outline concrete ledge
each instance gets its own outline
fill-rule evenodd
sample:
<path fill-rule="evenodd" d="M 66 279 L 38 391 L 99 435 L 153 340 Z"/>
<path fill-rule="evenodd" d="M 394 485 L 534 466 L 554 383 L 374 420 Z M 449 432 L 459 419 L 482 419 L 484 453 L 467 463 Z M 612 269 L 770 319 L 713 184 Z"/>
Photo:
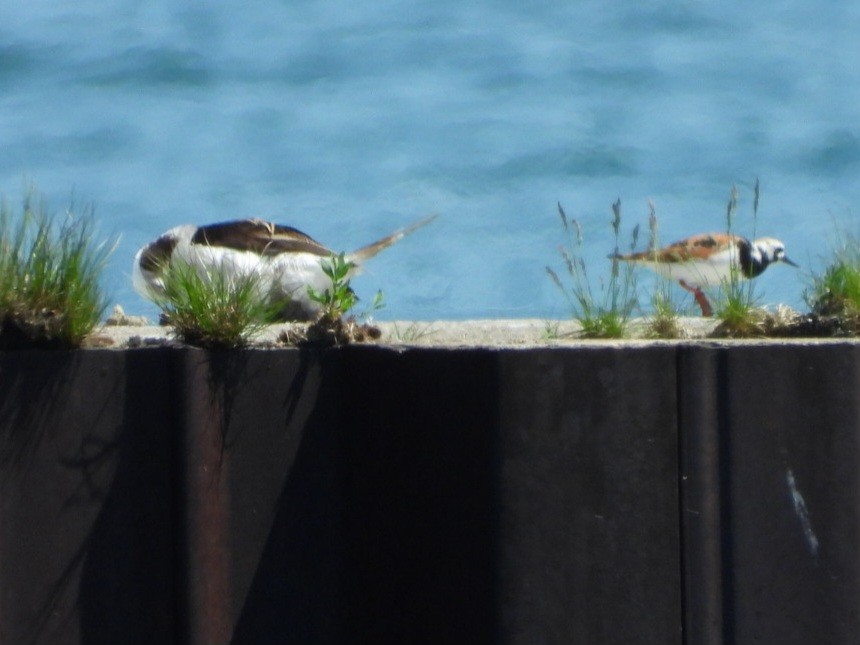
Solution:
<path fill-rule="evenodd" d="M 846 339 L 760 339 L 719 341 L 708 337 L 718 324 L 714 319 L 693 317 L 679 319 L 684 337 L 676 340 L 653 340 L 642 338 L 647 322 L 641 319 L 633 321 L 631 328 L 632 338 L 614 341 L 581 339 L 576 335 L 580 328 L 575 321 L 532 319 L 450 321 L 404 321 L 376 322 L 382 333 L 381 339 L 370 344 L 399 348 L 407 347 L 472 349 L 482 348 L 517 349 L 551 347 L 570 347 L 606 344 L 624 346 L 699 343 L 757 343 L 768 342 L 793 344 L 842 343 Z M 171 340 L 169 328 L 157 326 L 104 326 L 95 333 L 110 342 L 107 346 L 116 349 L 127 349 L 131 340 L 135 346 L 150 346 L 162 344 Z M 254 340 L 260 347 L 271 347 L 284 330 L 290 328 L 289 323 L 266 327 Z"/>
<path fill-rule="evenodd" d="M 0 353 L 0 643 L 206 643 L 601 642 L 720 643 L 725 642 L 846 643 L 860 631 L 860 560 L 856 548 L 860 523 L 860 342 L 693 342 L 681 343 L 591 343 L 522 349 L 355 346 L 323 351 L 300 350 L 209 353 L 188 348 Z"/>

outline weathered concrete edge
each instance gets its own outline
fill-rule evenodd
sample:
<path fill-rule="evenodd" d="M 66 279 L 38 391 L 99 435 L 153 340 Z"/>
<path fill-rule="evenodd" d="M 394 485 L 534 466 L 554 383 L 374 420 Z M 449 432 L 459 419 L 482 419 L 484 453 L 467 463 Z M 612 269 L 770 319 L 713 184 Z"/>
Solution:
<path fill-rule="evenodd" d="M 552 347 L 581 347 L 604 346 L 631 347 L 662 345 L 678 346 L 693 345 L 724 346 L 767 344 L 814 345 L 837 343 L 860 343 L 859 338 L 799 338 L 712 339 L 708 337 L 717 323 L 711 319 L 685 318 L 680 321 L 686 337 L 677 339 L 657 339 L 633 338 L 618 340 L 581 339 L 577 335 L 578 325 L 569 320 L 520 319 L 500 320 L 438 321 L 395 321 L 375 322 L 382 332 L 382 339 L 369 344 L 385 347 L 448 348 L 481 348 L 522 349 Z M 111 343 L 105 347 L 116 351 L 129 348 L 129 341 L 135 346 L 149 346 L 175 342 L 168 327 L 154 326 L 102 326 L 92 336 L 106 339 Z M 255 337 L 251 347 L 290 349 L 276 344 L 279 334 L 292 325 L 280 324 L 267 327 Z"/>

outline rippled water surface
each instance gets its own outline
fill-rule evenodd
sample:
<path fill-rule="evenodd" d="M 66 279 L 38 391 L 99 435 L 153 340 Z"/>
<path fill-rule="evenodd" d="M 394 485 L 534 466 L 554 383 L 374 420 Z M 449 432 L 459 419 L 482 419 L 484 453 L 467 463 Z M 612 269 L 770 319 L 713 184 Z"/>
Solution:
<path fill-rule="evenodd" d="M 296 226 L 335 249 L 351 250 L 427 214 L 439 212 L 439 221 L 376 258 L 354 285 L 366 301 L 381 288 L 389 304 L 379 318 L 555 317 L 567 315 L 567 306 L 544 272 L 547 263 L 561 268 L 556 248 L 563 238 L 555 203 L 584 224 L 587 263 L 595 276 L 609 270 L 611 202 L 621 197 L 625 230 L 647 222 L 648 199 L 656 205 L 663 241 L 725 227 L 726 202 L 733 183 L 740 189 L 739 231 L 751 233 L 752 187 L 757 176 L 762 186 L 757 232 L 783 238 L 791 256 L 809 270 L 827 250 L 835 219 L 856 224 L 860 165 L 860 5 L 833 2 L 727 3 L 482 2 L 247 2 L 191 3 L 98 1 L 58 4 L 39 0 L 0 8 L 0 191 L 17 203 L 27 178 L 36 182 L 58 212 L 73 199 L 93 203 L 104 234 L 122 234 L 106 282 L 114 300 L 133 313 L 155 313 L 130 288 L 131 257 L 139 246 L 173 225 L 258 216 Z M 801 305 L 805 272 L 778 265 L 758 279 L 763 301 Z"/>

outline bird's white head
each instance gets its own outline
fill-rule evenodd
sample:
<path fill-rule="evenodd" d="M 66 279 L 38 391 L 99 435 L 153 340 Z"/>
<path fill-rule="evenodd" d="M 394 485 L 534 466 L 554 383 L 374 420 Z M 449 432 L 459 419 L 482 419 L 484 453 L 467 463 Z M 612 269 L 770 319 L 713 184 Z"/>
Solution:
<path fill-rule="evenodd" d="M 791 266 L 797 267 L 800 266 L 788 258 L 785 251 L 785 245 L 778 239 L 766 237 L 754 240 L 752 244 L 754 251 L 759 253 L 762 263 L 766 264 L 778 262 L 782 262 Z"/>

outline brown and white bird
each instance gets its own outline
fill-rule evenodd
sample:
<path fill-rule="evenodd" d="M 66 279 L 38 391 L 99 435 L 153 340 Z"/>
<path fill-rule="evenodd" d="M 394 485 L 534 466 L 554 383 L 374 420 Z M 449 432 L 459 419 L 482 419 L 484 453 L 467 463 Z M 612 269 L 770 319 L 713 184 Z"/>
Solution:
<path fill-rule="evenodd" d="M 257 219 L 222 222 L 205 226 L 183 225 L 172 228 L 136 253 L 132 271 L 133 286 L 142 296 L 157 302 L 165 293 L 164 276 L 170 264 L 177 261 L 195 269 L 202 276 L 218 271 L 227 278 L 253 276 L 259 280 L 260 291 L 267 297 L 287 302 L 279 317 L 284 320 L 311 320 L 319 311 L 320 305 L 309 298 L 308 286 L 321 293 L 330 285 L 330 279 L 323 271 L 322 262 L 330 259 L 335 253 L 299 230 Z M 345 260 L 353 264 L 349 277 L 359 274 L 365 261 L 435 219 L 435 214 L 344 256 Z"/>
<path fill-rule="evenodd" d="M 740 236 L 721 233 L 706 233 L 693 236 L 673 243 L 666 247 L 650 251 L 614 256 L 619 260 L 630 262 L 645 266 L 666 278 L 678 281 L 683 288 L 693 293 L 702 311 L 702 316 L 712 316 L 712 308 L 703 291 L 702 287 L 713 287 L 729 284 L 733 275 L 740 280 L 751 279 L 763 273 L 770 264 L 781 262 L 795 267 L 799 266 L 786 256 L 784 244 L 779 240 L 767 237 L 750 240 Z"/>

